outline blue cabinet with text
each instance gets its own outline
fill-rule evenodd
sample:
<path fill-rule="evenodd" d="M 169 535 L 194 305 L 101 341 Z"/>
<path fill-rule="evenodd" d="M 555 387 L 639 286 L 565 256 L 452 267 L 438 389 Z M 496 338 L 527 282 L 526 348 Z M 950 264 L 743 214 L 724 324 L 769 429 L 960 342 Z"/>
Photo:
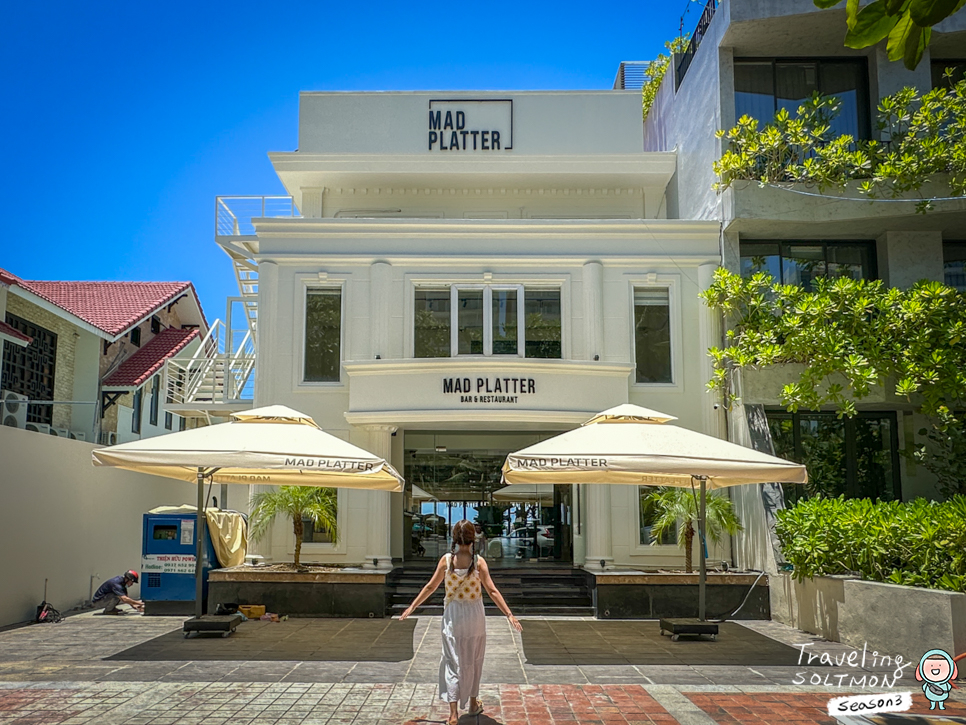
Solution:
<path fill-rule="evenodd" d="M 174 513 L 145 513 L 143 519 L 140 597 L 145 603 L 145 615 L 190 615 L 194 612 L 195 592 L 195 562 L 196 542 L 195 538 L 196 516 L 190 512 Z M 204 598 L 207 598 L 208 573 L 213 568 L 219 568 L 207 526 L 203 526 L 203 564 Z"/>

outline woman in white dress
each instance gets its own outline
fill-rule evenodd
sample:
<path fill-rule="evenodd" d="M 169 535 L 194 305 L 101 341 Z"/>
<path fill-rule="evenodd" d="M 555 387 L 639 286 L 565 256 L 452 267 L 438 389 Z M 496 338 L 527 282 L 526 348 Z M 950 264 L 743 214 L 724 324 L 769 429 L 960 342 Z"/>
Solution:
<path fill-rule="evenodd" d="M 442 656 L 440 666 L 440 698 L 449 703 L 450 711 L 448 725 L 456 725 L 458 721 L 458 708 L 469 706 L 469 715 L 476 715 L 484 711 L 479 696 L 480 681 L 485 650 L 486 633 L 482 590 L 486 590 L 492 600 L 507 617 L 511 625 L 519 632 L 523 627 L 510 610 L 491 578 L 485 561 L 475 554 L 475 527 L 470 521 L 462 520 L 453 526 L 453 550 L 441 558 L 432 578 L 401 616 L 399 620 L 405 620 L 445 581 L 445 601 L 442 622 Z"/>

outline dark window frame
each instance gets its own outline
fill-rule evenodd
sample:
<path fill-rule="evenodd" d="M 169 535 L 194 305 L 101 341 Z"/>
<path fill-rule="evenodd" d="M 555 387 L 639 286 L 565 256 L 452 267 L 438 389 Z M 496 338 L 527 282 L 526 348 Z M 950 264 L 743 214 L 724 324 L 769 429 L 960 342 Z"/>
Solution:
<path fill-rule="evenodd" d="M 149 406 L 149 424 L 153 426 L 158 426 L 159 414 L 160 384 L 160 375 L 155 375 L 152 379 Z"/>
<path fill-rule="evenodd" d="M 828 247 L 853 247 L 862 246 L 869 250 L 870 274 L 865 279 L 870 281 L 879 279 L 877 253 L 877 245 L 875 240 L 831 240 L 821 239 L 817 240 L 797 239 L 792 240 L 760 239 L 750 239 L 742 238 L 739 242 L 739 263 L 749 255 L 742 254 L 742 247 L 754 244 L 758 245 L 773 244 L 778 246 L 779 278 L 776 282 L 784 284 L 784 261 L 786 247 L 797 246 L 813 246 L 822 245 L 824 262 L 827 268 L 829 262 Z"/>
<path fill-rule="evenodd" d="M 140 327 L 135 327 L 131 329 L 129 334 L 129 338 L 132 344 L 137 347 L 141 347 L 141 332 Z"/>
<path fill-rule="evenodd" d="M 343 285 L 313 285 L 305 289 L 303 309 L 304 320 L 302 328 L 303 340 L 302 371 L 302 384 L 329 385 L 337 385 L 342 384 L 342 367 L 344 347 L 344 339 L 346 319 L 345 298 L 345 290 Z M 322 376 L 310 377 L 309 372 L 309 356 L 310 352 L 309 337 L 309 299 L 314 294 L 320 294 L 324 296 L 338 296 L 339 322 L 338 336 L 337 369 L 335 375 L 327 377 Z"/>
<path fill-rule="evenodd" d="M 169 431 L 173 429 L 173 414 L 169 411 L 165 411 L 164 418 L 164 428 Z"/>
<path fill-rule="evenodd" d="M 893 410 L 885 411 L 862 411 L 852 418 L 844 417 L 844 458 L 846 462 L 846 487 L 845 494 L 847 498 L 859 498 L 857 471 L 856 422 L 863 419 L 890 419 L 892 490 L 893 500 L 902 501 L 900 460 L 898 428 L 900 420 L 898 412 Z M 766 417 L 770 423 L 773 418 L 792 419 L 793 446 L 796 460 L 804 460 L 804 451 L 800 421 L 803 415 L 811 417 L 820 416 L 837 419 L 836 411 L 821 411 L 801 410 L 793 413 L 781 408 L 765 408 Z M 807 495 L 802 485 L 789 484 L 783 486 L 786 494 L 786 502 L 790 504 Z"/>
<path fill-rule="evenodd" d="M 2 344 L 2 375 L 0 379 L 0 388 L 23 395 L 32 400 L 54 400 L 56 383 L 58 334 L 35 323 L 7 312 L 5 316 L 6 324 L 34 339 L 26 346 L 22 347 L 7 341 Z M 27 404 L 27 422 L 51 425 L 53 421 L 53 405 L 39 404 Z"/>
<path fill-rule="evenodd" d="M 851 64 L 860 68 L 861 87 L 857 89 L 857 125 L 859 130 L 856 140 L 868 140 L 872 138 L 872 110 L 870 72 L 867 58 L 823 56 L 815 57 L 766 57 L 742 56 L 733 60 L 733 68 L 742 63 L 770 63 L 772 67 L 772 97 L 774 101 L 774 113 L 778 112 L 778 95 L 776 66 L 780 64 L 813 63 L 818 67 L 818 83 L 821 83 L 821 64 Z M 772 122 L 772 119 L 758 119 L 762 125 Z M 823 95 L 836 95 L 826 93 L 819 89 Z M 735 123 L 739 120 L 736 116 Z"/>
<path fill-rule="evenodd" d="M 672 305 L 672 289 L 671 285 L 651 284 L 634 284 L 631 291 L 633 338 L 633 357 L 635 364 L 634 385 L 643 386 L 658 386 L 667 387 L 677 385 L 675 365 L 674 334 L 674 311 Z M 638 306 L 636 298 L 638 290 L 662 290 L 666 293 L 667 303 L 666 308 L 667 312 L 668 350 L 668 380 L 641 380 L 642 373 L 638 363 L 640 356 L 638 337 Z"/>
<path fill-rule="evenodd" d="M 132 433 L 137 434 L 141 434 L 141 420 L 143 412 L 143 388 L 138 388 L 134 393 L 132 405 L 133 405 L 132 426 Z"/>
<path fill-rule="evenodd" d="M 943 280 L 946 285 L 954 287 L 962 292 L 966 292 L 966 284 L 961 285 L 951 284 L 948 271 L 945 265 L 955 262 L 963 262 L 964 269 L 962 274 L 966 275 L 966 240 L 943 240 L 943 260 L 944 276 Z M 952 260 L 948 259 L 948 250 L 957 249 L 961 250 L 962 259 L 956 259 Z"/>

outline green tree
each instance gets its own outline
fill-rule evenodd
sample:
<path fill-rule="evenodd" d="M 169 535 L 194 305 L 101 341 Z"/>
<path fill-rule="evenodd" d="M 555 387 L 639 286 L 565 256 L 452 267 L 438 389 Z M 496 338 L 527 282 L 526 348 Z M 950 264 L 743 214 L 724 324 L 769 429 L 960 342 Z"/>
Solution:
<path fill-rule="evenodd" d="M 961 293 L 939 282 L 922 281 L 907 290 L 886 287 L 881 280 L 856 280 L 846 277 L 816 279 L 811 293 L 797 286 L 776 284 L 769 275 L 759 272 L 747 279 L 724 269 L 718 269 L 711 287 L 701 295 L 709 306 L 725 314 L 730 324 L 724 348 L 709 349 L 715 365 L 710 387 L 731 395 L 734 371 L 791 363 L 803 366 L 799 377 L 782 388 L 779 401 L 791 411 L 832 406 L 842 415 L 855 416 L 857 400 L 867 397 L 875 386 L 881 386 L 917 405 L 920 411 L 931 419 L 931 431 L 920 431 L 931 440 L 911 453 L 938 477 L 943 496 L 966 492 L 966 466 L 959 455 L 966 451 L 962 410 L 966 409 L 966 301 Z"/>
<path fill-rule="evenodd" d="M 801 105 L 794 116 L 784 109 L 779 110 L 771 122 L 759 129 L 759 121 L 746 115 L 730 130 L 718 132 L 718 136 L 727 139 L 729 146 L 713 166 L 720 179 L 713 187 L 720 192 L 737 180 L 756 180 L 763 184 L 798 183 L 817 186 L 820 190 L 845 187 L 849 182 L 860 180 L 859 191 L 870 198 L 897 198 L 911 191 L 917 191 L 929 180 L 948 182 L 952 195 L 966 196 L 966 79 L 953 84 L 951 71 L 947 70 L 950 87 L 934 89 L 920 96 L 915 88 L 908 87 L 882 99 L 878 107 L 875 140 L 854 139 L 851 135 L 833 135 L 831 123 L 842 107 L 838 98 L 816 94 Z M 922 200 L 916 211 L 926 212 L 933 207 L 930 200 Z"/>
<path fill-rule="evenodd" d="M 658 514 L 651 528 L 652 541 L 660 541 L 663 534 L 673 532 L 676 526 L 681 526 L 678 537 L 678 542 L 685 552 L 685 568 L 688 573 L 692 573 L 692 543 L 697 532 L 698 520 L 698 494 L 687 488 L 668 487 L 656 490 L 646 496 L 641 497 L 641 506 L 652 505 Z M 743 529 L 730 500 L 724 496 L 712 494 L 706 497 L 706 537 L 714 543 L 719 543 L 723 531 L 732 536 Z"/>
<path fill-rule="evenodd" d="M 857 49 L 866 48 L 886 39 L 889 59 L 893 61 L 903 60 L 904 65 L 911 71 L 917 67 L 930 40 L 932 27 L 957 12 L 966 4 L 966 0 L 876 0 L 860 8 L 860 0 L 847 0 L 846 7 L 847 30 L 844 46 Z M 816 6 L 823 9 L 831 8 L 839 4 L 842 0 L 813 0 Z"/>
<path fill-rule="evenodd" d="M 273 521 L 280 515 L 291 519 L 295 536 L 294 564 L 296 569 L 301 569 L 300 556 L 304 530 L 304 520 L 311 520 L 315 526 L 324 528 L 329 531 L 334 542 L 338 540 L 337 511 L 337 489 L 308 486 L 282 486 L 271 490 L 254 494 L 251 499 L 251 512 L 249 526 L 251 536 L 254 541 L 260 541 L 268 531 Z"/>
<path fill-rule="evenodd" d="M 642 98 L 643 118 L 646 119 L 673 58 L 674 54 L 684 52 L 690 35 L 686 34 L 665 43 L 665 47 L 669 54 L 660 53 L 655 60 L 649 62 L 645 70 L 645 81 L 642 87 Z"/>

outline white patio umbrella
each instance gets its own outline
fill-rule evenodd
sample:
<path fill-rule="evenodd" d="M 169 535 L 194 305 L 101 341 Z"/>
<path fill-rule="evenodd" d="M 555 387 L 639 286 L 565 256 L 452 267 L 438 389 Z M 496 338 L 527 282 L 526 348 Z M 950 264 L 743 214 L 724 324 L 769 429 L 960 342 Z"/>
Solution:
<path fill-rule="evenodd" d="M 634 405 L 624 404 L 599 413 L 577 429 L 561 434 L 509 455 L 503 467 L 503 481 L 511 485 L 549 483 L 616 484 L 659 486 L 693 487 L 695 480 L 701 484 L 698 522 L 700 543 L 699 572 L 699 619 L 705 619 L 706 558 L 705 553 L 705 514 L 706 488 L 716 489 L 736 485 L 774 482 L 783 483 L 807 483 L 807 472 L 804 466 L 717 438 L 665 423 L 677 418 Z"/>
<path fill-rule="evenodd" d="M 423 489 L 413 484 L 411 488 L 411 493 L 413 502 L 435 501 L 439 499 L 430 494 Z"/>
<path fill-rule="evenodd" d="M 311 417 L 284 406 L 276 405 L 233 414 L 231 422 L 178 432 L 94 450 L 92 454 L 94 466 L 111 466 L 186 481 L 198 481 L 198 499 L 196 533 L 196 617 L 202 617 L 202 540 L 205 478 L 216 483 L 235 484 L 289 485 L 365 489 L 400 492 L 404 480 L 387 461 L 323 431 Z"/>
<path fill-rule="evenodd" d="M 518 484 L 501 488 L 492 492 L 492 500 L 503 503 L 532 502 L 538 502 L 542 504 L 553 504 L 553 486 L 549 484 Z"/>

